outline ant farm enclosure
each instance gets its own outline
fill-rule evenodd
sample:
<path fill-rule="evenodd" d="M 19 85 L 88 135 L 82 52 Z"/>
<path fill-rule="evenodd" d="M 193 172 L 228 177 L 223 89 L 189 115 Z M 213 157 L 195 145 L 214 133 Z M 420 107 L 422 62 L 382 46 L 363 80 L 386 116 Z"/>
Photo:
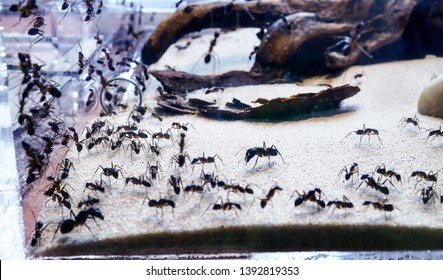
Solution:
<path fill-rule="evenodd" d="M 163 1 L 21 1 L 2 1 L 0 109 L 2 113 L 0 193 L 3 203 L 0 220 L 3 229 L 2 258 L 254 258 L 264 253 L 303 252 L 316 259 L 320 252 L 341 252 L 345 258 L 360 258 L 371 251 L 370 258 L 381 258 L 390 252 L 389 258 L 442 258 L 443 240 L 443 129 L 443 1 L 413 0 L 365 1 L 361 0 Z"/>

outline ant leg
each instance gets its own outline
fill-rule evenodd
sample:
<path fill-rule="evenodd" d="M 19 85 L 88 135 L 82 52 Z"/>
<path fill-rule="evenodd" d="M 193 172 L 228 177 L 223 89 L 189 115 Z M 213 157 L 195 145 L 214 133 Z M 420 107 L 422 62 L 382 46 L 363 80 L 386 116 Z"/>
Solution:
<path fill-rule="evenodd" d="M 259 158 L 257 155 L 256 161 L 252 169 L 253 171 L 258 161 L 258 157 Z"/>

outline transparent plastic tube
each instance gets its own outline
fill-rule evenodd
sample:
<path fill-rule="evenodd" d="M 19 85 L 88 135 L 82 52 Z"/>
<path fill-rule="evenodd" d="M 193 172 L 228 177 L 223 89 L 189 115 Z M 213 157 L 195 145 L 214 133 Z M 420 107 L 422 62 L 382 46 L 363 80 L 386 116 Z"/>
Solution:
<path fill-rule="evenodd" d="M 3 27 L 0 20 L 0 259 L 22 259 L 25 257 L 24 248 L 24 235 L 22 213 L 20 201 L 18 177 L 13 136 L 12 131 L 12 125 L 8 94 L 8 89 L 6 85 L 7 71 L 6 63 L 4 61 L 5 53 L 3 43 Z"/>

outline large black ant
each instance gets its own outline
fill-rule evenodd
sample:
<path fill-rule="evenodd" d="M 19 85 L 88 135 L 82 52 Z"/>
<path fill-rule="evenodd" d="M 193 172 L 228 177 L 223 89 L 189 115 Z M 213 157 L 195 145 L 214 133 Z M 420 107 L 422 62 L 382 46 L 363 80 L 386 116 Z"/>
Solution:
<path fill-rule="evenodd" d="M 193 125 L 189 123 L 183 124 L 181 124 L 177 122 L 173 122 L 171 128 L 172 128 L 180 130 L 181 129 L 185 131 L 188 131 L 188 125 L 192 125 L 191 126 Z"/>
<path fill-rule="evenodd" d="M 102 193 L 106 192 L 105 191 L 105 188 L 103 186 L 103 182 L 101 179 L 100 181 L 96 181 L 95 183 L 88 182 L 85 184 L 85 188 L 83 192 L 87 189 L 88 189 L 94 192 L 98 191 Z"/>
<path fill-rule="evenodd" d="M 224 91 L 224 87 L 211 87 L 213 88 L 209 88 L 205 90 L 205 94 L 213 93 L 222 92 Z"/>
<path fill-rule="evenodd" d="M 260 204 L 261 208 L 264 208 L 274 195 L 277 190 L 284 190 L 280 187 L 278 186 L 274 186 L 276 187 L 271 188 L 266 196 L 266 198 L 262 199 L 261 198 Z"/>
<path fill-rule="evenodd" d="M 172 160 L 176 162 L 178 164 L 180 168 L 184 166 L 186 162 L 186 158 L 187 159 L 190 161 L 191 161 L 190 157 L 187 152 L 184 151 L 185 141 L 185 133 L 181 133 L 180 136 L 179 146 L 180 150 L 179 154 L 172 157 Z"/>
<path fill-rule="evenodd" d="M 263 147 L 256 147 L 250 148 L 246 151 L 245 158 L 246 164 L 255 156 L 257 156 L 257 158 L 253 168 L 254 169 L 258 161 L 259 156 L 260 157 L 268 157 L 269 165 L 270 167 L 270 157 L 279 155 L 282 159 L 282 161 L 286 164 L 281 154 L 275 145 L 273 145 L 270 147 L 266 147 L 266 145 L 264 141 L 263 143 Z"/>
<path fill-rule="evenodd" d="M 364 174 L 361 176 L 361 180 L 364 180 L 359 184 L 358 188 L 359 187 L 364 183 L 366 183 L 366 185 L 377 190 L 386 195 L 390 194 L 389 193 L 389 189 L 383 184 L 389 179 L 386 179 L 381 185 L 380 182 L 381 178 L 379 177 L 377 181 L 371 176 L 367 175 L 369 174 Z"/>
<path fill-rule="evenodd" d="M 360 144 L 361 146 L 361 141 L 363 136 L 366 135 L 369 137 L 369 143 L 370 141 L 370 136 L 372 135 L 376 135 L 381 144 L 383 144 L 379 136 L 379 133 L 377 129 L 370 128 L 366 128 L 364 123 L 363 125 L 363 129 L 355 130 L 357 131 L 352 131 L 341 140 L 341 142 L 350 135 L 350 134 L 355 133 L 360 136 Z"/>
<path fill-rule="evenodd" d="M 241 205 L 238 203 L 229 202 L 223 203 L 223 201 L 221 197 L 219 198 L 221 201 L 219 204 L 217 203 L 214 204 L 212 208 L 214 210 L 221 210 L 225 211 L 230 210 L 234 210 L 236 209 L 241 210 Z"/>
<path fill-rule="evenodd" d="M 432 137 L 431 141 L 437 137 L 443 137 L 443 130 L 441 130 L 441 126 L 440 125 L 439 129 L 433 130 L 429 132 L 428 136 L 425 141 L 425 142 L 431 137 Z"/>
<path fill-rule="evenodd" d="M 132 140 L 128 147 L 129 148 L 131 148 L 131 151 L 135 152 L 138 155 L 143 148 L 144 151 L 146 155 L 147 153 L 146 149 L 143 143 L 141 143 L 138 139 L 137 141 L 133 140 Z M 132 153 L 131 156 L 132 158 Z"/>
<path fill-rule="evenodd" d="M 435 201 L 435 197 L 437 196 L 437 193 L 434 187 L 433 186 L 429 186 L 425 188 L 422 188 L 420 192 L 421 199 L 424 204 L 427 204 L 432 198 L 432 201 Z"/>
<path fill-rule="evenodd" d="M 193 183 L 189 185 L 188 185 L 184 188 L 184 192 L 186 193 L 191 192 L 203 193 L 204 189 L 205 188 L 201 185 L 197 185 Z"/>
<path fill-rule="evenodd" d="M 427 173 L 423 171 L 415 171 L 413 172 L 412 172 L 410 177 L 417 177 L 417 184 L 421 181 L 423 180 L 428 181 L 435 183 L 437 182 L 438 173 L 433 173 L 435 172 L 431 171 L 428 173 Z"/>
<path fill-rule="evenodd" d="M 203 186 L 209 183 L 213 189 L 214 188 L 217 186 L 218 179 L 218 176 L 216 176 L 215 177 L 214 172 L 212 174 L 208 173 L 205 173 L 202 169 L 200 177 L 202 181 L 202 186 Z"/>
<path fill-rule="evenodd" d="M 168 180 L 168 185 L 169 185 L 173 188 L 174 192 L 178 195 L 180 194 L 180 187 L 184 188 L 183 187 L 182 180 L 180 176 L 177 176 L 171 175 L 169 179 Z"/>
<path fill-rule="evenodd" d="M 217 32 L 218 31 L 214 32 L 214 36 L 210 43 L 210 45 L 209 49 L 204 57 L 204 62 L 207 64 L 211 62 L 211 58 L 214 57 L 213 50 L 213 49 L 215 46 L 218 38 L 220 34 L 221 33 Z"/>
<path fill-rule="evenodd" d="M 38 6 L 36 2 L 38 1 L 35 0 L 26 0 L 22 1 L 18 4 L 13 4 L 9 7 L 9 11 L 14 12 L 20 12 L 20 19 L 29 17 L 33 12 L 34 10 L 38 10 L 39 7 Z M 25 5 L 22 4 L 25 3 Z"/>
<path fill-rule="evenodd" d="M 172 141 L 172 134 L 170 133 L 170 129 L 168 129 L 164 134 L 161 129 L 160 132 L 152 133 L 152 138 L 153 140 L 157 139 L 159 141 L 161 139 L 165 139 L 169 140 L 170 138 Z"/>
<path fill-rule="evenodd" d="M 78 208 L 81 208 L 83 206 L 90 207 L 94 205 L 99 203 L 101 201 L 98 198 L 92 197 L 89 195 L 88 194 L 88 198 L 79 202 L 78 204 Z"/>
<path fill-rule="evenodd" d="M 54 234 L 55 237 L 55 235 L 59 229 L 62 234 L 65 234 L 71 232 L 75 227 L 79 226 L 84 225 L 90 230 L 90 229 L 86 224 L 87 219 L 92 218 L 95 222 L 95 218 L 100 218 L 98 219 L 104 220 L 104 217 L 99 208 L 93 206 L 83 210 L 81 210 L 76 216 L 72 210 L 71 211 L 71 216 L 74 216 L 74 219 L 70 218 L 66 220 L 62 220 L 56 230 Z"/>
<path fill-rule="evenodd" d="M 101 167 L 102 171 L 101 175 L 104 175 L 108 177 L 112 176 L 113 177 L 117 180 L 119 176 L 119 172 L 123 178 L 123 174 L 120 167 L 118 165 L 114 165 L 111 161 L 111 167 L 105 167 L 105 168 L 100 165 L 97 168 L 94 174 L 94 176 Z"/>
<path fill-rule="evenodd" d="M 43 232 L 48 225 L 48 223 L 46 226 L 42 226 L 45 225 L 40 221 L 36 221 L 35 224 L 34 233 L 31 240 L 30 245 L 33 247 L 35 247 L 40 240 Z"/>
<path fill-rule="evenodd" d="M 34 214 L 31 209 L 32 216 L 33 214 L 35 221 L 34 231 L 33 229 L 33 235 L 31 239 L 30 245 L 33 247 L 35 247 L 41 239 L 42 234 L 43 232 L 50 223 L 48 223 L 45 227 L 44 225 L 41 221 L 37 221 Z"/>
<path fill-rule="evenodd" d="M 341 53 L 346 56 L 350 54 L 350 53 L 353 49 L 357 48 L 366 56 L 370 59 L 374 58 L 358 43 L 358 39 L 359 39 L 364 25 L 363 22 L 358 22 L 360 23 L 357 23 L 353 30 L 352 29 L 349 36 L 338 36 L 339 41 L 326 49 L 329 51 L 333 49 L 342 45 L 343 46 L 341 49 Z"/>
<path fill-rule="evenodd" d="M 383 165 L 377 166 L 374 171 L 386 177 L 390 178 L 395 177 L 395 179 L 399 182 L 401 182 L 401 175 L 392 170 L 386 170 L 385 164 L 381 164 Z"/>
<path fill-rule="evenodd" d="M 216 154 L 213 156 L 211 156 L 205 157 L 204 152 L 203 155 L 200 157 L 198 157 L 193 159 L 192 158 L 191 165 L 200 164 L 204 165 L 202 164 L 214 163 L 216 169 L 215 157 L 216 158 L 218 158 L 223 164 L 223 162 L 220 157 Z"/>
<path fill-rule="evenodd" d="M 28 35 L 36 35 L 42 30 L 38 30 L 38 28 L 39 28 L 45 25 L 44 22 L 44 17 L 40 16 L 36 16 L 33 20 L 32 22 L 32 26 L 34 26 L 28 31 Z M 37 29 L 36 31 L 32 30 L 34 29 Z"/>
<path fill-rule="evenodd" d="M 339 178 L 344 171 L 345 173 L 345 177 L 346 181 L 350 179 L 350 177 L 353 181 L 353 175 L 355 174 L 359 175 L 359 168 L 357 163 L 353 163 L 349 168 L 349 171 L 348 169 L 345 165 L 342 170 L 339 172 L 338 176 Z"/>
<path fill-rule="evenodd" d="M 326 205 L 324 201 L 322 200 L 321 199 L 322 191 L 318 188 L 314 188 L 316 189 L 311 190 L 306 193 L 303 190 L 303 194 L 298 193 L 297 189 L 296 191 L 299 196 L 295 201 L 294 204 L 295 208 L 296 207 L 307 201 L 315 202 L 319 207 L 324 208 L 325 208 Z"/>
<path fill-rule="evenodd" d="M 340 200 L 329 201 L 327 204 L 328 208 L 329 207 L 333 205 L 335 206 L 335 207 L 332 213 L 331 212 L 331 216 L 335 209 L 342 209 L 353 208 L 354 206 L 352 202 L 345 196 L 343 196 L 343 200 L 340 201 Z"/>
<path fill-rule="evenodd" d="M 175 202 L 169 199 L 163 198 L 158 199 L 160 200 L 150 199 L 148 197 L 145 197 L 144 201 L 143 199 L 142 207 L 146 199 L 148 199 L 148 206 L 150 207 L 161 208 L 168 207 L 175 208 Z"/>
<path fill-rule="evenodd" d="M 78 45 L 80 46 L 80 51 L 78 51 L 78 56 L 77 63 L 79 67 L 79 70 L 77 71 L 77 75 L 81 75 L 83 72 L 84 65 L 85 61 L 85 57 L 82 51 L 82 49 L 80 44 L 78 41 Z"/>
<path fill-rule="evenodd" d="M 406 118 L 402 118 L 399 123 L 399 126 L 403 127 L 403 128 L 409 123 L 413 125 L 419 129 L 420 132 L 421 130 L 419 123 L 419 120 L 416 115 L 412 118 L 410 117 Z"/>
<path fill-rule="evenodd" d="M 63 0 L 63 3 L 61 7 L 61 10 L 64 11 L 66 10 L 66 12 L 60 21 L 61 22 L 66 16 L 69 11 L 70 4 L 69 4 L 68 0 Z"/>
<path fill-rule="evenodd" d="M 69 172 L 71 168 L 75 170 L 73 163 L 67 158 L 65 158 L 60 165 L 61 176 L 59 177 L 63 180 L 67 178 L 69 174 Z"/>
<path fill-rule="evenodd" d="M 386 199 L 381 202 L 378 202 L 364 201 L 363 206 L 367 206 L 372 205 L 374 208 L 375 209 L 383 211 L 385 211 L 385 213 L 386 215 L 386 212 L 390 212 L 394 210 L 394 206 L 392 204 L 388 203 L 387 199 Z"/>
<path fill-rule="evenodd" d="M 151 179 L 155 180 L 160 171 L 162 171 L 162 169 L 161 164 L 157 161 L 158 162 L 154 165 L 151 165 L 148 161 L 147 165 L 147 169 L 145 170 L 149 171 L 150 177 L 151 175 Z"/>
<path fill-rule="evenodd" d="M 234 192 L 246 193 L 250 194 L 254 194 L 253 189 L 249 187 L 249 185 L 245 187 L 242 187 L 238 184 L 233 184 L 225 183 L 224 181 L 218 180 L 216 184 L 217 184 L 218 187 L 222 187 L 226 190 L 228 190 Z"/>
<path fill-rule="evenodd" d="M 125 185 L 126 185 L 130 182 L 135 185 L 143 185 L 145 187 L 151 187 L 152 185 L 151 181 L 149 179 L 145 179 L 144 175 L 143 175 L 139 177 L 127 177 L 125 180 Z"/>
<path fill-rule="evenodd" d="M 53 151 L 54 142 L 53 141 L 54 139 L 48 136 L 41 136 L 41 138 L 45 143 L 45 145 L 43 151 L 49 158 L 49 156 Z"/>

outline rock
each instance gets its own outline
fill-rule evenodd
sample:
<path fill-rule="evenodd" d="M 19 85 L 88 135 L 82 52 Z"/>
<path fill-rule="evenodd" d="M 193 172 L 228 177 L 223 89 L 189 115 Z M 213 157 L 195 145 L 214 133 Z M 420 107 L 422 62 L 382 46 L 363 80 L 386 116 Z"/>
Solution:
<path fill-rule="evenodd" d="M 443 118 L 443 74 L 442 74 L 431 81 L 423 90 L 420 96 L 418 103 L 418 113 L 426 115 L 441 118 Z"/>

